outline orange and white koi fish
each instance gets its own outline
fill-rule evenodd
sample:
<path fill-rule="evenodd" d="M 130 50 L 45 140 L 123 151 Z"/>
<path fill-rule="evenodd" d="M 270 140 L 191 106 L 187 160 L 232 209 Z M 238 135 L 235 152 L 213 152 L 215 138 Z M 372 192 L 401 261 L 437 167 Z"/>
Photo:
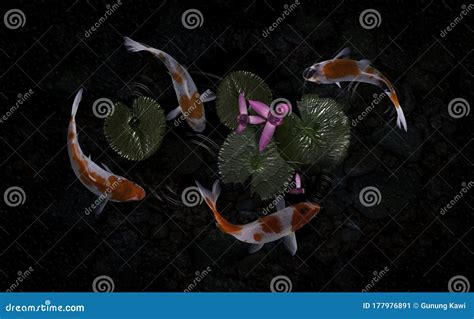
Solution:
<path fill-rule="evenodd" d="M 223 232 L 231 235 L 243 242 L 253 244 L 249 249 L 249 253 L 253 253 L 261 249 L 265 243 L 273 242 L 281 238 L 292 256 L 296 254 L 297 246 L 295 232 L 306 224 L 319 213 L 320 209 L 319 204 L 308 202 L 302 202 L 292 206 L 284 207 L 278 205 L 278 211 L 269 215 L 260 218 L 253 222 L 242 225 L 236 225 L 231 223 L 222 216 L 217 209 L 216 203 L 220 193 L 220 187 L 218 179 L 213 185 L 212 192 L 204 188 L 200 183 L 196 183 L 205 201 L 213 213 L 218 226 Z"/>
<path fill-rule="evenodd" d="M 215 99 L 215 95 L 209 89 L 200 95 L 193 80 L 187 70 L 172 57 L 165 52 L 135 41 L 127 37 L 124 37 L 124 44 L 128 50 L 132 52 L 147 51 L 151 53 L 163 62 L 171 76 L 173 85 L 178 99 L 179 106 L 166 115 L 166 119 L 171 120 L 182 114 L 190 127 L 197 132 L 203 132 L 206 126 L 206 117 L 203 102 L 208 102 Z"/>
<path fill-rule="evenodd" d="M 407 131 L 407 125 L 403 111 L 401 107 L 394 87 L 390 81 L 379 71 L 372 67 L 369 60 L 362 60 L 358 61 L 345 58 L 349 53 L 349 49 L 344 47 L 333 59 L 314 64 L 303 72 L 303 76 L 305 80 L 319 84 L 337 84 L 340 88 L 340 82 L 362 82 L 375 85 L 383 89 L 392 102 L 397 112 L 397 125 L 400 129 L 403 125 L 404 130 Z"/>
<path fill-rule="evenodd" d="M 122 202 L 142 200 L 145 196 L 145 192 L 143 188 L 131 181 L 118 175 L 113 174 L 108 167 L 103 164 L 104 170 L 91 160 L 91 158 L 84 155 L 78 142 L 78 137 L 76 127 L 75 116 L 82 97 L 82 89 L 80 89 L 76 95 L 72 108 L 71 116 L 68 129 L 67 143 L 69 156 L 72 168 L 77 177 L 85 187 L 95 194 L 99 196 L 99 203 L 95 209 L 96 214 L 99 214 L 103 209 L 108 201 Z"/>

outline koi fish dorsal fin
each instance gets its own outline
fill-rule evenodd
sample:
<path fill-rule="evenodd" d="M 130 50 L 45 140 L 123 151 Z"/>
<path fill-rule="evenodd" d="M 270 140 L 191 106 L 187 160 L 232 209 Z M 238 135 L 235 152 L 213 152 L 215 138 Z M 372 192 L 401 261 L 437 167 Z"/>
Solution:
<path fill-rule="evenodd" d="M 101 164 L 104 168 L 105 170 L 112 174 L 113 174 L 111 170 L 106 164 L 102 163 Z"/>
<path fill-rule="evenodd" d="M 77 93 L 74 100 L 72 108 L 71 115 L 73 117 L 75 117 L 76 114 L 78 109 L 79 104 L 82 98 L 82 94 L 83 90 L 81 87 Z"/>
<path fill-rule="evenodd" d="M 350 55 L 350 48 L 346 47 L 342 49 L 333 59 L 337 59 L 347 57 Z"/>
<path fill-rule="evenodd" d="M 363 71 L 363 72 L 370 66 L 371 62 L 371 61 L 367 59 L 363 59 L 359 61 L 358 60 L 358 65 L 361 71 Z"/>

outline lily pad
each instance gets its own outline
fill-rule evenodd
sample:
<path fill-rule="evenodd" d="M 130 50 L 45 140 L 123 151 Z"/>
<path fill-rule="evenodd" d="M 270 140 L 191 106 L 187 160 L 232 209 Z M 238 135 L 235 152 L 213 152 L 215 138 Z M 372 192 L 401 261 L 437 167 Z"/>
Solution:
<path fill-rule="evenodd" d="M 250 178 L 251 192 L 257 194 L 263 199 L 269 199 L 281 192 L 291 180 L 294 173 L 293 169 L 279 154 L 276 146 L 273 141 L 266 147 L 264 151 L 260 152 L 258 148 L 258 143 L 259 133 L 256 129 L 248 128 L 241 134 L 231 133 L 224 142 L 219 153 L 219 170 L 224 182 L 229 183 L 244 183 Z"/>
<path fill-rule="evenodd" d="M 216 107 L 217 113 L 220 119 L 229 129 L 236 129 L 236 118 L 238 115 L 238 97 L 241 92 L 244 92 L 247 99 L 257 100 L 266 104 L 270 104 L 272 100 L 272 94 L 270 89 L 266 83 L 258 76 L 250 72 L 244 71 L 237 71 L 229 74 L 221 81 L 217 89 Z"/>
<path fill-rule="evenodd" d="M 156 101 L 147 97 L 140 97 L 134 100 L 132 108 L 130 108 L 120 102 L 115 104 L 113 111 L 105 120 L 104 125 L 104 133 L 110 145 L 118 154 L 127 159 L 136 161 L 143 160 L 151 156 L 159 147 L 165 133 L 166 125 L 164 111 Z"/>
<path fill-rule="evenodd" d="M 284 124 L 278 127 L 275 136 L 280 154 L 291 164 L 300 170 L 315 173 L 319 172 L 321 168 L 331 168 L 341 163 L 346 155 L 350 140 L 350 127 L 348 118 L 344 113 L 341 105 L 334 100 L 329 98 L 320 98 L 316 95 L 313 94 L 309 95 L 304 95 L 298 105 L 301 116 L 301 119 L 292 113 L 284 119 Z"/>

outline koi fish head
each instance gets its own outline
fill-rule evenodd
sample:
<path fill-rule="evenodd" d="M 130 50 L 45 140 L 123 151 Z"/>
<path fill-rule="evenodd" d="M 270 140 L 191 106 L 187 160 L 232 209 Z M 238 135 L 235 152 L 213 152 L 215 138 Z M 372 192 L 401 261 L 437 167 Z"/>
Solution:
<path fill-rule="evenodd" d="M 320 210 L 320 206 L 317 204 L 309 202 L 304 202 L 293 205 L 294 211 L 291 224 L 292 226 L 292 230 L 294 231 L 302 227 L 318 214 Z"/>
<path fill-rule="evenodd" d="M 304 70 L 303 75 L 303 77 L 305 80 L 313 82 L 318 83 L 320 82 L 320 78 L 322 75 L 320 63 L 318 63 Z"/>
<path fill-rule="evenodd" d="M 113 199 L 125 202 L 126 201 L 137 201 L 141 200 L 145 197 L 146 193 L 142 187 L 131 181 L 126 179 L 121 179 L 117 186 L 112 192 L 112 197 Z"/>

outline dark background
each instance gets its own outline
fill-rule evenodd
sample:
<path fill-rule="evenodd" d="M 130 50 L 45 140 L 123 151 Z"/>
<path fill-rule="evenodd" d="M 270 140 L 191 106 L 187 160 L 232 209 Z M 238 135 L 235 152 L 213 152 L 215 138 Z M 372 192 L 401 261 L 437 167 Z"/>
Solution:
<path fill-rule="evenodd" d="M 212 271 L 197 286 L 194 291 L 269 291 L 272 278 L 280 274 L 291 278 L 293 291 L 361 291 L 386 266 L 389 270 L 371 291 L 448 291 L 448 280 L 457 274 L 467 276 L 472 269 L 473 205 L 470 192 L 443 216 L 440 211 L 461 189 L 461 183 L 472 181 L 472 114 L 455 120 L 448 113 L 448 103 L 457 96 L 473 102 L 473 45 L 472 12 L 442 39 L 440 32 L 460 13 L 462 2 L 414 1 L 303 1 L 266 39 L 261 33 L 282 14 L 286 1 L 195 1 L 189 4 L 179 1 L 126 1 L 88 38 L 84 33 L 105 13 L 107 1 L 2 2 L 2 15 L 11 8 L 21 9 L 27 18 L 24 27 L 12 30 L 1 24 L 0 100 L 2 115 L 16 103 L 18 93 L 35 92 L 1 127 L 1 193 L 11 186 L 20 186 L 26 193 L 25 204 L 14 208 L 0 202 L 0 288 L 5 290 L 17 280 L 19 270 L 35 269 L 15 291 L 91 291 L 94 278 L 105 274 L 113 279 L 116 291 L 184 291 L 197 275 L 208 266 Z M 145 54 L 128 54 L 121 44 L 124 35 L 168 52 L 188 68 L 201 92 L 208 88 L 215 90 L 221 78 L 231 71 L 248 70 L 262 77 L 276 95 L 296 101 L 305 91 L 339 99 L 352 120 L 369 105 L 378 88 L 361 84 L 353 96 L 333 85 L 303 84 L 301 73 L 314 62 L 332 58 L 344 46 L 352 47 L 353 59 L 367 58 L 396 85 L 408 123 L 408 134 L 396 128 L 390 105 L 385 102 L 352 130 L 350 151 L 344 163 L 331 174 L 332 186 L 323 201 L 321 214 L 297 233 L 299 248 L 296 257 L 291 257 L 281 243 L 269 244 L 256 254 L 247 254 L 247 246 L 218 231 L 206 205 L 189 208 L 180 204 L 180 193 L 197 179 L 210 186 L 217 171 L 216 148 L 193 133 L 185 124 L 177 128 L 170 126 L 161 148 L 148 160 L 136 163 L 124 160 L 110 149 L 103 133 L 103 120 L 95 117 L 90 106 L 100 97 L 130 103 L 137 94 L 145 94 L 136 83 L 146 85 L 167 112 L 177 105 L 165 67 Z M 84 209 L 96 198 L 77 181 L 67 157 L 66 134 L 73 97 L 80 86 L 86 88 L 77 119 L 82 149 L 98 163 L 105 162 L 114 172 L 143 184 L 150 196 L 140 203 L 109 203 L 100 217 L 84 215 Z M 227 217 L 236 222 L 252 221 L 264 205 L 241 186 L 225 185 L 219 203 Z M 219 124 L 214 102 L 206 104 L 209 123 L 204 135 L 220 145 L 230 131 Z M 359 203 L 359 193 L 365 186 L 376 186 L 383 196 L 379 205 L 368 209 Z M 366 31 L 359 23 L 359 14 L 368 7 L 378 10 L 383 18 L 379 27 Z M 181 14 L 192 7 L 203 12 L 203 26 L 192 30 L 182 27 Z M 318 185 L 318 175 L 307 186 Z M 152 197 L 152 189 L 162 200 Z M 287 198 L 291 203 L 301 198 Z"/>

